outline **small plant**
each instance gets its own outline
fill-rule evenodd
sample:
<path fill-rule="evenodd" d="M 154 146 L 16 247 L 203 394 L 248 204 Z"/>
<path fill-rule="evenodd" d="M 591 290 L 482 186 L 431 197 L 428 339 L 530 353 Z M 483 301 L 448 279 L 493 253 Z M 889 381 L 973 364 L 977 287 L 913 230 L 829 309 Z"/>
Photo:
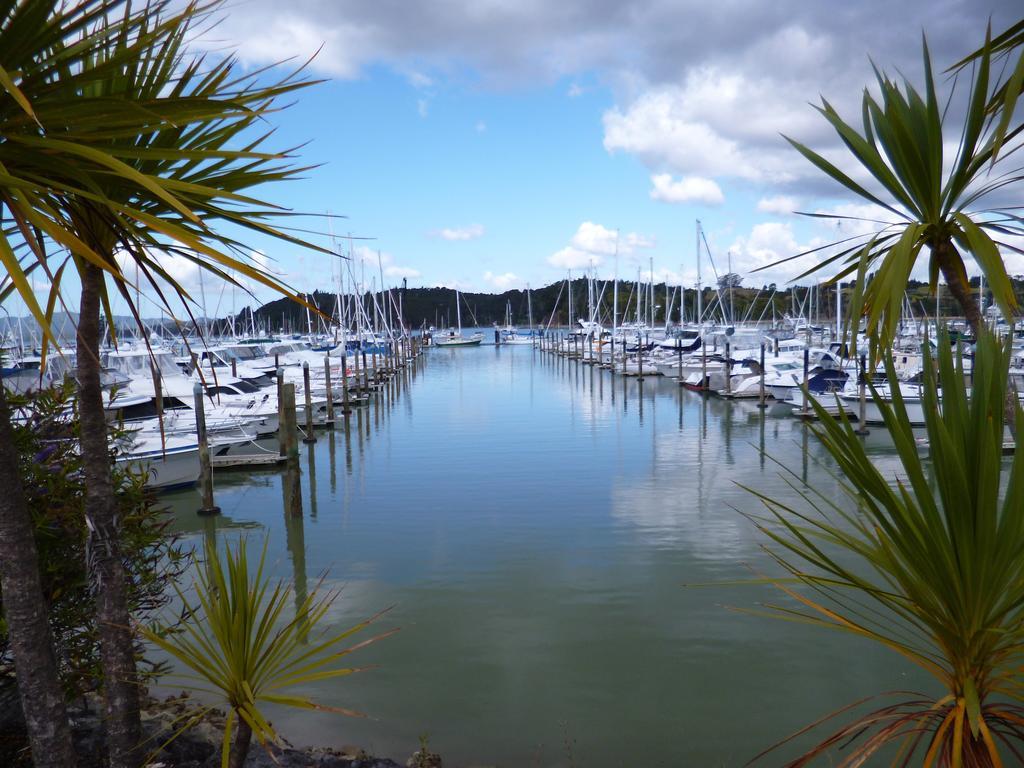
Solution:
<path fill-rule="evenodd" d="M 253 736 L 262 747 L 278 741 L 277 733 L 261 712 L 261 704 L 274 704 L 325 711 L 360 717 L 360 712 L 318 704 L 309 699 L 283 693 L 292 686 L 349 675 L 360 669 L 335 666 L 338 660 L 397 631 L 393 629 L 346 648 L 339 648 L 343 641 L 370 625 L 382 612 L 338 634 L 321 633 L 315 638 L 309 638 L 338 597 L 337 590 L 320 595 L 317 588 L 297 604 L 293 618 L 281 624 L 285 608 L 290 604 L 288 588 L 280 581 L 271 588 L 270 579 L 263 576 L 267 547 L 265 542 L 254 574 L 250 576 L 245 540 L 241 539 L 233 551 L 230 546 L 225 549 L 223 563 L 215 546 L 204 545 L 204 567 L 196 567 L 195 604 L 175 585 L 184 607 L 181 628 L 171 634 L 144 627 L 145 637 L 195 673 L 199 680 L 222 696 L 229 709 L 225 722 L 221 764 L 225 768 L 242 768 Z M 214 707 L 208 706 L 193 713 L 178 734 L 206 716 Z"/>
<path fill-rule="evenodd" d="M 795 602 L 767 606 L 773 616 L 838 629 L 881 643 L 927 671 L 940 686 L 935 693 L 907 693 L 839 727 L 788 766 L 805 766 L 835 748 L 849 749 L 839 766 L 862 766 L 882 749 L 895 750 L 892 765 L 953 768 L 998 767 L 1009 754 L 1015 764 L 1024 763 L 1024 691 L 1020 675 L 1024 655 L 1024 448 L 1018 439 L 1011 460 L 1004 460 L 1004 409 L 1010 350 L 987 332 L 979 338 L 973 365 L 973 387 L 966 388 L 962 358 L 955 361 L 947 336 L 940 336 L 938 367 L 926 356 L 923 395 L 930 457 L 922 459 L 897 388 L 891 406 L 875 397 L 902 463 L 897 478 L 887 477 L 873 464 L 847 420 L 830 418 L 815 402 L 822 424 L 815 430 L 843 475 L 840 498 L 790 482 L 810 511 L 756 493 L 769 513 L 753 520 L 776 547 L 766 549 L 788 576 L 771 580 Z M 886 360 L 890 378 L 895 378 L 891 356 Z M 850 712 L 846 706 L 825 720 Z"/>

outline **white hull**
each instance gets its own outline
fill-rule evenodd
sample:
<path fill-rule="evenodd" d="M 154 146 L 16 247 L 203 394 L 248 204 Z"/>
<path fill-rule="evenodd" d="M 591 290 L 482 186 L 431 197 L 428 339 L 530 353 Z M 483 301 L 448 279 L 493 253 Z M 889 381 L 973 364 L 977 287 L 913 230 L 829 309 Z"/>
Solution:
<path fill-rule="evenodd" d="M 435 346 L 440 347 L 459 347 L 478 346 L 482 343 L 482 338 L 474 338 L 476 339 L 435 340 Z"/>
<path fill-rule="evenodd" d="M 134 465 L 148 473 L 147 487 L 154 489 L 163 490 L 194 485 L 199 478 L 200 468 L 198 443 L 174 447 L 168 447 L 165 451 L 158 448 L 131 453 L 117 459 L 118 463 Z"/>

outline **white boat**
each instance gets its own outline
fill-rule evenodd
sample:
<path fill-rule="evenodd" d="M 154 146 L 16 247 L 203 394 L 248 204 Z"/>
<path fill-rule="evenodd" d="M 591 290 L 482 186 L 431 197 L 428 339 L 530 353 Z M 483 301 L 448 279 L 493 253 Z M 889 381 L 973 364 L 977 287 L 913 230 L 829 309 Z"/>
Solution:
<path fill-rule="evenodd" d="M 450 347 L 479 346 L 483 339 L 483 335 L 480 331 L 468 337 L 464 337 L 461 332 L 454 329 L 451 329 L 443 335 L 435 335 L 433 342 L 435 346 L 442 347 Z"/>
<path fill-rule="evenodd" d="M 442 334 L 436 334 L 433 339 L 434 346 L 443 347 L 454 347 L 479 346 L 483 340 L 483 336 L 482 332 L 477 332 L 468 337 L 462 335 L 460 300 L 460 293 L 456 288 L 456 302 L 458 329 L 450 329 L 446 332 Z"/>
<path fill-rule="evenodd" d="M 128 444 L 116 460 L 118 464 L 132 464 L 146 472 L 148 476 L 146 484 L 149 488 L 164 490 L 193 486 L 198 479 L 200 473 L 199 446 L 194 436 L 168 434 L 161 440 L 159 433 L 140 430 L 130 435 Z"/>

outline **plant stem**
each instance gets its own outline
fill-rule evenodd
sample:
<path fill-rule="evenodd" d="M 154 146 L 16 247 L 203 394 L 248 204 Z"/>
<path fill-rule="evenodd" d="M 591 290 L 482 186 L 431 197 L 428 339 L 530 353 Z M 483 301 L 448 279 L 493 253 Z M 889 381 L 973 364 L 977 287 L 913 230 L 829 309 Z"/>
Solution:
<path fill-rule="evenodd" d="M 939 264 L 940 270 L 952 295 L 960 307 L 975 339 L 985 330 L 984 319 L 978 302 L 966 278 L 961 259 L 952 242 L 946 241 L 936 245 L 933 249 Z M 1016 414 L 1018 398 L 1014 389 L 1011 385 L 1006 391 L 1004 406 L 1004 418 L 1012 436 L 1016 436 Z"/>
<path fill-rule="evenodd" d="M 229 768 L 243 768 L 249 750 L 251 739 L 251 727 L 240 717 L 238 717 L 236 730 L 230 751 L 229 762 Z"/>
<path fill-rule="evenodd" d="M 99 326 L 100 302 L 104 279 L 102 269 L 86 264 L 81 269 L 82 288 L 77 339 L 77 368 L 80 439 L 86 486 L 85 514 L 91 531 L 87 554 L 89 572 L 96 602 L 96 614 L 101 651 L 106 721 L 106 733 L 110 768 L 136 768 L 142 760 L 138 748 L 141 741 L 140 705 L 134 647 L 126 596 L 126 582 L 118 535 L 117 505 L 112 482 L 107 428 L 103 406 L 99 358 L 100 334 Z"/>

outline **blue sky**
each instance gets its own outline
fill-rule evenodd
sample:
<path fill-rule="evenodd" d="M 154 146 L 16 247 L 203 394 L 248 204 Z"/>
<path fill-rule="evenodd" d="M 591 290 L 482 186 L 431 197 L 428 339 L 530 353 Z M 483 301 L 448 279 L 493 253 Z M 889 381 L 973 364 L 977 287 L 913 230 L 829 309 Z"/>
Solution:
<path fill-rule="evenodd" d="M 872 80 L 869 55 L 883 67 L 920 81 L 920 30 L 926 30 L 937 66 L 945 67 L 981 42 L 988 17 L 999 30 L 1020 15 L 1010 0 L 936 0 L 833 2 L 726 0 L 713 4 L 684 0 L 518 0 L 435 0 L 418 4 L 361 0 L 240 0 L 225 7 L 223 20 L 197 47 L 236 50 L 245 68 L 318 52 L 309 72 L 328 81 L 299 93 L 294 106 L 275 117 L 277 147 L 307 143 L 300 161 L 322 165 L 305 178 L 267 190 L 265 197 L 302 211 L 348 216 L 335 224 L 336 233 L 374 239 L 355 241 L 356 272 L 378 282 L 378 249 L 387 283 L 493 290 L 547 284 L 592 264 L 601 277 L 612 276 L 617 241 L 619 276 L 630 278 L 653 259 L 656 278 L 695 284 L 695 220 L 701 219 L 720 273 L 729 255 L 748 285 L 787 281 L 799 272 L 799 263 L 752 274 L 752 270 L 836 237 L 836 226 L 793 216 L 793 209 L 872 216 L 871 208 L 842 197 L 780 138 L 783 131 L 847 164 L 835 136 L 808 104 L 823 93 L 850 119 L 859 115 L 860 90 Z M 276 243 L 252 242 L 296 290 L 331 289 L 332 265 L 327 258 Z M 196 275 L 186 265 L 170 265 L 187 286 L 196 286 Z M 1024 262 L 1011 256 L 1011 273 L 1024 271 Z M 714 280 L 711 267 L 704 262 L 704 283 Z M 219 299 L 240 307 L 244 298 Z"/>

